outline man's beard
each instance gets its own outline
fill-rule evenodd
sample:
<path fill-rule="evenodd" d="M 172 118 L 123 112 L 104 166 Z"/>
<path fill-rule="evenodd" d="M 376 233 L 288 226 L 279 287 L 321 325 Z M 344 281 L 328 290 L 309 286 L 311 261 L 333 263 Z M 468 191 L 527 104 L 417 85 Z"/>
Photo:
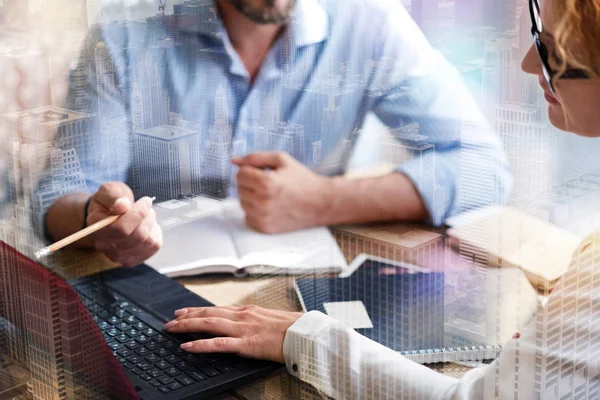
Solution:
<path fill-rule="evenodd" d="M 280 10 L 276 5 L 277 0 L 226 0 L 249 19 L 258 24 L 273 24 L 282 25 L 288 22 L 296 2 L 296 0 L 289 0 L 288 4 L 284 10 Z"/>

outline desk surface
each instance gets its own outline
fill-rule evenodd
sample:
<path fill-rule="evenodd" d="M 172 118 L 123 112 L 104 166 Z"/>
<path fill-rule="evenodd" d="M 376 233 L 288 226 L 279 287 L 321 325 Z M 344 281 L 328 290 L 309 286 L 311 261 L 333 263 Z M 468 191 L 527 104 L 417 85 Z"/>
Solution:
<path fill-rule="evenodd" d="M 533 311 L 537 305 L 537 297 L 527 283 L 515 285 L 515 282 L 524 282 L 523 274 L 517 269 L 481 269 L 471 262 L 465 261 L 466 256 L 450 246 L 443 232 L 426 226 L 411 224 L 377 224 L 355 227 L 337 227 L 331 229 L 348 262 L 361 252 L 398 261 L 403 261 L 436 270 L 443 270 L 449 278 L 446 285 L 445 302 L 448 309 L 455 302 L 469 303 L 466 297 L 472 298 L 471 289 L 477 285 L 481 286 L 476 295 L 494 315 L 496 321 L 503 320 L 512 322 L 501 326 L 496 322 L 492 328 L 484 310 L 476 322 L 456 319 L 456 323 L 464 325 L 483 325 L 489 331 L 494 331 L 495 340 L 502 342 L 509 338 L 519 327 L 514 322 L 523 325 L 523 315 L 513 316 L 518 301 L 522 308 Z M 187 288 L 217 305 L 254 304 L 269 308 L 294 311 L 301 310 L 293 285 L 293 278 L 289 276 L 264 276 L 247 278 L 199 277 L 178 279 Z M 270 376 L 247 385 L 218 399 L 262 399 L 323 398 L 313 388 L 292 377 L 283 369 Z M 427 365 L 432 369 L 449 376 L 460 377 L 471 368 L 458 364 L 447 363 Z M 497 296 L 491 302 L 481 299 L 493 287 Z M 449 274 L 450 267 L 456 274 Z M 515 297 L 515 289 L 519 291 Z M 498 305 L 506 303 L 506 307 Z"/>

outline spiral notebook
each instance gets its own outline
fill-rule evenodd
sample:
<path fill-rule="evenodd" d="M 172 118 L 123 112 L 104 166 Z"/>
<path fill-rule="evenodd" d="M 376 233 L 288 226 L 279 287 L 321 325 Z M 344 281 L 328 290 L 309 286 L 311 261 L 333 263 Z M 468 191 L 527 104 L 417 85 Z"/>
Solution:
<path fill-rule="evenodd" d="M 295 279 L 295 288 L 304 312 L 318 310 L 344 323 L 361 334 L 419 363 L 482 361 L 496 358 L 502 346 L 473 344 L 456 347 L 445 347 L 444 324 L 444 273 L 431 271 L 414 265 L 361 254 L 350 265 L 347 272 L 337 277 L 304 277 Z"/>

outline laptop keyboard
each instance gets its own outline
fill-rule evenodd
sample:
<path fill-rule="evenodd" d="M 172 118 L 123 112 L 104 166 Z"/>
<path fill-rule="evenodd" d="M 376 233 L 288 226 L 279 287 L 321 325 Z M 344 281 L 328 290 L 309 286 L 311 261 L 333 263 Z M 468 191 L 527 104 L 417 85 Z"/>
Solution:
<path fill-rule="evenodd" d="M 97 283 L 88 283 L 74 287 L 81 298 L 120 364 L 126 369 L 148 383 L 162 393 L 169 393 L 235 369 L 236 364 L 235 360 L 236 356 L 224 354 L 193 354 L 185 352 L 179 347 L 182 341 L 162 331 L 153 318 L 122 296 Z"/>

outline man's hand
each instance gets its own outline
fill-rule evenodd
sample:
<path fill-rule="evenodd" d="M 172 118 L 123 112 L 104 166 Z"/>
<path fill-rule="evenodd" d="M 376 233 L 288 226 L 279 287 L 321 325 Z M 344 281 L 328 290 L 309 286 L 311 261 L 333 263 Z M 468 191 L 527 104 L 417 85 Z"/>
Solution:
<path fill-rule="evenodd" d="M 166 330 L 173 333 L 208 333 L 216 336 L 215 338 L 198 340 L 182 344 L 180 348 L 193 353 L 234 353 L 244 357 L 268 360 L 284 363 L 283 344 L 287 329 L 299 318 L 303 315 L 302 313 L 271 310 L 255 306 L 226 306 L 222 307 L 191 308 L 178 310 L 174 314 L 178 317 L 164 326 Z"/>
<path fill-rule="evenodd" d="M 125 184 L 118 182 L 111 182 L 103 185 L 93 196 L 88 208 L 87 224 L 90 225 L 111 215 L 118 214 L 122 216 L 114 223 L 91 235 L 96 249 L 102 252 L 112 260 L 125 266 L 135 266 L 145 261 L 157 252 L 162 244 L 162 231 L 156 220 L 156 214 L 152 207 L 151 199 L 145 197 L 134 203 L 134 197 L 130 188 Z"/>
<path fill-rule="evenodd" d="M 240 168 L 237 177 L 238 193 L 241 204 L 246 213 L 246 222 L 252 227 L 264 233 L 275 233 L 291 231 L 321 224 L 321 217 L 325 213 L 330 202 L 327 195 L 330 191 L 329 178 L 317 175 L 286 153 L 280 152 L 261 152 L 251 154 L 242 158 L 235 158 L 231 161 Z"/>

